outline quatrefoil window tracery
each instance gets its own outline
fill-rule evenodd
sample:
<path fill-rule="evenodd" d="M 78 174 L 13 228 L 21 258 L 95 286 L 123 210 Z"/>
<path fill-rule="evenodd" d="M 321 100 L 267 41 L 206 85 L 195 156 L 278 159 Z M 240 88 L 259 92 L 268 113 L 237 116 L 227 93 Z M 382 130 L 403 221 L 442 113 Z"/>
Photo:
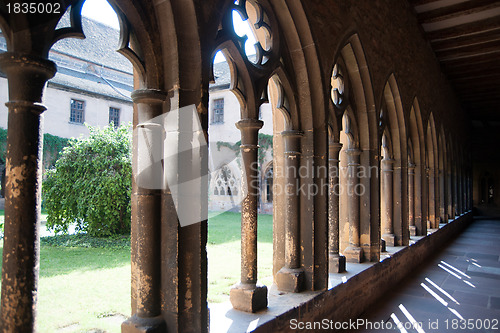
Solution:
<path fill-rule="evenodd" d="M 243 50 L 249 61 L 257 65 L 263 65 L 267 63 L 271 54 L 272 44 L 272 34 L 269 19 L 262 6 L 255 1 L 251 0 L 236 0 L 233 7 L 232 14 L 232 21 L 234 31 L 240 41 L 240 46 Z M 253 41 L 255 50 L 255 56 L 250 56 L 247 52 L 246 44 Z M 249 29 L 244 29 L 242 25 L 247 25 Z"/>
<path fill-rule="evenodd" d="M 335 106 L 340 109 L 344 109 L 346 105 L 346 100 L 347 84 L 342 67 L 338 63 L 335 64 L 332 72 L 331 81 L 331 98 Z"/>

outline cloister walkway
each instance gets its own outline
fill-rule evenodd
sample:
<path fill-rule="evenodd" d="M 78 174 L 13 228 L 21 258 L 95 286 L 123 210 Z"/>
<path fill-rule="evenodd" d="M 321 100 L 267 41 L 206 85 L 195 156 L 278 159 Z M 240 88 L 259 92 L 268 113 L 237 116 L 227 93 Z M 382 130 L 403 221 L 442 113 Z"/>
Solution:
<path fill-rule="evenodd" d="M 449 243 L 426 264 L 396 287 L 381 301 L 373 305 L 362 317 L 372 326 L 358 332 L 471 332 L 500 332 L 500 220 L 488 219 L 476 219 L 462 234 Z M 401 329 L 396 327 L 396 322 L 400 322 Z M 382 326 L 376 326 L 381 322 L 386 323 Z M 411 324 L 413 321 L 422 325 Z"/>

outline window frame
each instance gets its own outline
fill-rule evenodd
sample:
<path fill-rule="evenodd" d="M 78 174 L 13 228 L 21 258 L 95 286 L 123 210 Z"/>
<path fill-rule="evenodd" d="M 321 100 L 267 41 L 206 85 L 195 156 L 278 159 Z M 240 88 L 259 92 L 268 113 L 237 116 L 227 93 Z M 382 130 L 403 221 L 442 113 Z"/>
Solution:
<path fill-rule="evenodd" d="M 223 124 L 224 122 L 224 116 L 225 102 L 224 98 L 216 98 L 212 100 L 212 124 Z M 222 103 L 219 106 L 218 103 Z"/>
<path fill-rule="evenodd" d="M 70 102 L 70 113 L 69 122 L 73 124 L 83 125 L 85 122 L 85 110 L 86 102 L 83 100 L 76 99 L 71 97 Z M 79 105 L 81 105 L 81 108 L 78 108 Z"/>
<path fill-rule="evenodd" d="M 113 106 L 109 106 L 108 113 L 108 124 L 113 123 L 115 129 L 119 127 L 120 125 L 120 121 L 121 109 Z M 114 118 L 115 116 L 114 114 L 113 116 L 113 120 L 112 117 L 112 111 L 116 111 L 116 122 Z"/>

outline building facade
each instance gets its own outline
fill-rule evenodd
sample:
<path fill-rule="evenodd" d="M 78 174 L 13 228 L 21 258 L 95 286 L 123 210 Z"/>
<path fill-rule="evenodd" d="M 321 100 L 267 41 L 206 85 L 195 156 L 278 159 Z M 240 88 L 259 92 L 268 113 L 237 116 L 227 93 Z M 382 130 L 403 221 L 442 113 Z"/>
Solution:
<path fill-rule="evenodd" d="M 471 118 L 493 131 L 498 119 L 498 46 L 489 33 L 499 29 L 498 3 L 478 6 L 476 1 L 392 1 L 210 0 L 190 0 L 152 1 L 110 0 L 122 23 L 120 51 L 134 65 L 134 127 L 148 127 L 151 119 L 192 104 L 204 138 L 220 119 L 220 104 L 214 102 L 210 116 L 210 82 L 214 80 L 213 57 L 220 50 L 227 56 L 231 75 L 230 88 L 240 103 L 239 121 L 242 186 L 229 191 L 241 193 L 241 278 L 229 292 L 233 309 L 246 312 L 254 331 L 289 332 L 289 316 L 294 315 L 301 321 L 313 321 L 330 316 L 340 322 L 355 318 L 471 220 L 473 168 L 480 163 L 490 171 L 496 166 L 484 156 L 474 161 Z M 16 18 L 2 7 L 0 24 L 7 38 L 7 52 L 0 56 L 0 67 L 9 81 L 9 137 L 1 315 L 2 330 L 12 332 L 35 330 L 38 247 L 41 114 L 51 111 L 41 104 L 44 84 L 58 72 L 47 52 L 56 40 L 83 35 L 78 24 L 81 1 L 68 1 L 63 3 L 75 16 L 68 30 L 55 29 L 61 15 L 22 14 Z M 207 220 L 185 226 L 180 223 L 179 211 L 203 215 L 209 204 L 203 197 L 209 186 L 202 182 L 195 191 L 182 192 L 175 198 L 171 188 L 152 189 L 134 185 L 132 192 L 132 272 L 131 291 L 132 316 L 122 324 L 122 332 L 208 332 L 209 316 L 207 301 Z M 259 177 L 259 132 L 264 125 L 258 114 L 262 104 L 269 101 L 273 116 L 273 284 L 269 289 L 257 282 L 258 186 L 252 186 Z M 209 173 L 208 148 L 193 144 L 193 120 L 164 125 L 177 139 L 169 148 L 168 166 L 162 170 L 182 181 L 201 178 Z M 256 58 L 249 58 L 244 51 L 246 38 L 236 32 L 232 19 L 234 10 L 250 22 L 257 43 Z M 372 267 L 336 287 L 329 287 L 329 277 L 340 272 L 345 263 L 373 262 Z M 399 256 L 380 262 L 383 243 L 406 247 Z M 146 153 L 141 141 L 134 141 L 133 161 L 138 164 Z M 485 140 L 483 150 L 495 155 L 497 142 Z M 234 321 L 240 320 L 231 309 L 224 317 Z M 417 246 L 408 246 L 412 235 L 420 236 Z M 498 193 L 493 186 L 491 203 L 495 204 Z M 180 146 L 190 143 L 192 150 L 187 153 Z M 472 36 L 480 34 L 482 42 L 478 44 Z M 483 193 L 490 193 L 489 185 L 485 185 Z M 298 300 L 303 300 L 296 307 L 289 305 Z M 228 171 L 221 178 L 232 179 Z"/>

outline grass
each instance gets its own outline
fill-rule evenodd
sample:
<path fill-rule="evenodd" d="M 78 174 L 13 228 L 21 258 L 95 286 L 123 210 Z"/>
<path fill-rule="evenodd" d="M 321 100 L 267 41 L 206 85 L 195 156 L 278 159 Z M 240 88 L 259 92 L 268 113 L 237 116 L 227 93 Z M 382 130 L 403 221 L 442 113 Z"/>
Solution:
<path fill-rule="evenodd" d="M 86 332 L 91 331 L 120 332 L 120 324 L 131 313 L 130 304 L 130 250 L 128 238 L 118 238 L 110 240 L 97 239 L 83 235 L 63 235 L 41 239 L 40 274 L 38 297 L 38 332 Z M 208 298 L 209 302 L 221 302 L 229 300 L 229 291 L 232 285 L 239 281 L 240 273 L 240 224 L 241 214 L 226 212 L 221 214 L 214 213 L 210 214 L 207 250 L 209 263 L 208 277 L 209 281 Z M 258 238 L 258 273 L 259 281 L 269 286 L 272 282 L 272 216 L 259 215 Z M 0 209 L 0 220 L 4 212 Z M 0 246 L 0 256 L 3 250 Z"/>
<path fill-rule="evenodd" d="M 209 216 L 208 237 L 207 251 L 208 255 L 208 302 L 213 303 L 225 302 L 229 300 L 229 291 L 232 285 L 240 281 L 241 253 L 240 239 L 241 213 L 226 212 L 222 214 Z M 262 283 L 268 285 L 272 284 L 272 252 L 273 246 L 272 219 L 272 215 L 259 215 L 258 226 L 258 280 Z"/>

